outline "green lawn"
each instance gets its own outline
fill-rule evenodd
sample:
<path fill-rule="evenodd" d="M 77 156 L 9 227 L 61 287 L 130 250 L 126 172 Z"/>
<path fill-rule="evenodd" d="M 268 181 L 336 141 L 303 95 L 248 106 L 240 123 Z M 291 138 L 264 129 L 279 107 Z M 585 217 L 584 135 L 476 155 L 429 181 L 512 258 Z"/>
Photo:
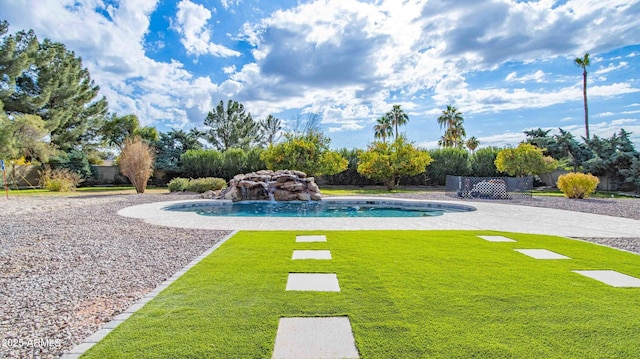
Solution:
<path fill-rule="evenodd" d="M 338 186 L 323 187 L 321 189 L 322 195 L 335 196 L 351 196 L 374 195 L 387 195 L 397 193 L 419 193 L 438 192 L 430 189 L 430 191 L 412 188 L 410 189 L 398 188 L 390 191 L 385 188 L 382 188 L 378 186 L 356 187 L 344 186 L 346 187 Z M 442 189 L 439 193 L 444 193 Z"/>
<path fill-rule="evenodd" d="M 279 318 L 295 316 L 349 316 L 361 358 L 640 358 L 640 289 L 614 288 L 571 272 L 584 269 L 611 269 L 640 278 L 640 256 L 595 245 L 551 236 L 507 234 L 519 243 L 492 243 L 479 239 L 476 235 L 496 235 L 505 233 L 460 231 L 326 231 L 328 243 L 295 243 L 295 236 L 302 232 L 282 231 L 272 232 L 244 231 L 237 234 L 91 349 L 83 358 L 270 358 Z M 336 272 L 342 291 L 338 293 L 284 291 L 289 272 Z M 332 261 L 294 261 L 290 260 L 293 249 L 331 249 Z M 544 248 L 569 256 L 571 260 L 535 260 L 517 252 L 512 248 Z"/>

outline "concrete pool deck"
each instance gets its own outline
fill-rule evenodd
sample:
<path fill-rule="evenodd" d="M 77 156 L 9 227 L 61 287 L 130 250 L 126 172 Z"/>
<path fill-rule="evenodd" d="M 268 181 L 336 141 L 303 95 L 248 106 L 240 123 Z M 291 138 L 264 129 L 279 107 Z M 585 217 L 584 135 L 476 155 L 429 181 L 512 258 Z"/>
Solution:
<path fill-rule="evenodd" d="M 138 205 L 122 209 L 117 214 L 127 217 L 142 219 L 148 223 L 172 227 L 223 230 L 401 230 L 487 230 L 554 235 L 568 237 L 638 237 L 640 233 L 640 221 L 631 219 L 555 209 L 485 202 L 433 201 L 422 201 L 448 204 L 458 206 L 462 205 L 474 207 L 475 211 L 446 213 L 442 216 L 403 218 L 329 218 L 307 217 L 224 217 L 204 216 L 191 212 L 182 212 L 163 210 L 166 206 L 184 203 L 205 202 L 212 200 L 187 200 L 181 201 L 160 202 Z M 349 201 L 357 200 L 394 201 L 399 199 L 378 197 L 334 197 L 330 199 Z M 418 200 L 406 199 L 407 202 L 422 202 Z"/>

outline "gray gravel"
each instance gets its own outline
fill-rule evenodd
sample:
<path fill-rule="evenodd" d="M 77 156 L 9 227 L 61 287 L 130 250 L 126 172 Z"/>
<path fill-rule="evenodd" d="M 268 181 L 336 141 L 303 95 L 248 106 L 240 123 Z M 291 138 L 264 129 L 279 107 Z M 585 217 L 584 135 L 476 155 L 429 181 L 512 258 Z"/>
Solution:
<path fill-rule="evenodd" d="M 0 250 L 0 338 L 3 342 L 0 348 L 0 357 L 22 358 L 29 357 L 53 358 L 79 343 L 155 287 L 187 264 L 226 235 L 226 231 L 188 230 L 150 225 L 138 220 L 117 216 L 117 210 L 136 204 L 185 198 L 185 196 L 147 195 L 121 195 L 77 198 L 45 197 L 12 198 L 0 200 L 0 238 L 2 245 Z"/>
<path fill-rule="evenodd" d="M 53 358 L 73 347 L 155 287 L 225 236 L 228 231 L 190 230 L 150 225 L 138 220 L 118 216 L 116 212 L 122 208 L 141 203 L 196 198 L 196 195 L 171 194 L 147 194 L 143 195 L 115 195 L 86 197 L 14 197 L 0 200 L 0 337 L 3 341 L 0 356 L 13 358 L 32 357 Z M 522 201 L 505 201 L 510 204 L 555 208 L 629 218 L 640 220 L 640 199 L 607 199 L 571 200 L 559 197 L 536 197 Z M 638 238 L 583 238 L 590 241 L 640 253 L 640 233 Z M 392 196 L 434 200 L 458 200 L 440 193 L 393 194 Z"/>

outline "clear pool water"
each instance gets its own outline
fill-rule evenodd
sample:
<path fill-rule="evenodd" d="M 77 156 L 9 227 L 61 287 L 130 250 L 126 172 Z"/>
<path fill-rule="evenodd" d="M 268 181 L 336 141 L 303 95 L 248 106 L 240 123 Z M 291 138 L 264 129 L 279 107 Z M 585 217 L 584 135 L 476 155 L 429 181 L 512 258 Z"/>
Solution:
<path fill-rule="evenodd" d="M 426 217 L 439 216 L 446 212 L 472 211 L 473 207 L 463 206 L 454 206 L 433 202 L 371 201 L 357 201 L 353 202 L 324 200 L 317 202 L 304 202 L 298 201 L 284 202 L 252 201 L 231 203 L 227 202 L 197 202 L 173 205 L 165 208 L 165 210 L 187 212 L 194 212 L 200 215 L 207 216 L 261 217 Z"/>

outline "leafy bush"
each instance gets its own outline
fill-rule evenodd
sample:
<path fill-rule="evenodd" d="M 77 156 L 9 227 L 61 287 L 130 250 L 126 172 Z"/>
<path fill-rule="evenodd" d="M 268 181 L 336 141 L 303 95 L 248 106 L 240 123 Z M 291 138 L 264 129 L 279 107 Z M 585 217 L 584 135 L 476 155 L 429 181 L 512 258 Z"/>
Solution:
<path fill-rule="evenodd" d="M 222 153 L 216 150 L 189 150 L 180 156 L 183 169 L 183 176 L 195 178 L 210 177 L 219 176 L 219 169 L 222 167 L 224 158 Z"/>
<path fill-rule="evenodd" d="M 187 191 L 192 192 L 203 193 L 209 190 L 213 190 L 213 191 L 222 189 L 226 187 L 226 182 L 223 178 L 207 177 L 205 178 L 190 179 L 182 178 L 174 178 L 170 181 L 168 185 L 170 192 L 174 192 Z"/>
<path fill-rule="evenodd" d="M 50 156 L 48 164 L 54 169 L 66 169 L 79 175 L 81 179 L 86 180 L 92 178 L 93 175 L 88 156 L 84 152 L 74 149 L 67 152 L 62 152 L 55 156 Z"/>
<path fill-rule="evenodd" d="M 59 192 L 63 192 L 74 191 L 78 185 L 82 180 L 80 175 L 67 169 L 58 169 L 52 170 L 48 169 L 40 173 L 40 186 L 50 191 Z"/>
<path fill-rule="evenodd" d="M 245 151 L 239 148 L 232 148 L 223 152 L 223 162 L 219 172 L 217 176 L 228 179 L 232 178 L 236 175 L 240 173 L 245 173 L 247 166 L 247 155 Z"/>
<path fill-rule="evenodd" d="M 478 177 L 495 177 L 500 176 L 495 164 L 495 160 L 500 149 L 496 147 L 488 147 L 479 149 L 472 155 L 471 160 L 471 167 L 472 175 Z"/>
<path fill-rule="evenodd" d="M 170 192 L 182 192 L 187 190 L 188 189 L 190 180 L 189 179 L 176 177 L 171 180 L 168 184 L 168 188 Z"/>
<path fill-rule="evenodd" d="M 495 163 L 497 169 L 510 175 L 520 177 L 525 176 L 546 174 L 557 168 L 558 162 L 552 158 L 543 154 L 543 150 L 533 145 L 526 143 L 522 143 L 516 148 L 508 148 L 499 152 L 496 158 Z"/>
<path fill-rule="evenodd" d="M 242 173 L 246 173 L 258 171 L 267 168 L 264 162 L 261 158 L 261 154 L 264 150 L 259 147 L 255 147 L 248 151 L 247 150 L 246 163 L 246 167 Z"/>
<path fill-rule="evenodd" d="M 396 185 L 399 179 L 404 176 L 413 176 L 418 174 L 424 172 L 426 167 L 433 161 L 427 152 L 418 149 L 401 136 L 393 142 L 389 144 L 385 142 L 375 142 L 371 144 L 368 150 L 360 153 L 358 158 L 359 160 L 357 169 L 360 174 L 367 178 L 383 182 L 388 190 L 392 190 Z"/>
<path fill-rule="evenodd" d="M 312 132 L 302 135 L 290 134 L 286 135 L 286 140 L 278 144 L 269 146 L 269 148 L 262 152 L 260 157 L 265 163 L 268 169 L 273 170 L 282 170 L 286 169 L 303 171 L 310 176 L 332 175 L 343 171 L 347 168 L 348 162 L 339 153 L 329 150 L 330 139 L 321 134 L 321 133 Z"/>
<path fill-rule="evenodd" d="M 364 150 L 355 148 L 353 149 L 342 148 L 337 151 L 341 156 L 347 160 L 347 168 L 345 171 L 335 174 L 322 176 L 322 177 L 328 185 L 358 185 L 356 186 L 372 185 L 377 182 L 368 179 L 357 172 L 358 162 L 358 157 Z"/>
<path fill-rule="evenodd" d="M 599 181 L 599 179 L 591 174 L 577 173 L 567 173 L 559 177 L 557 183 L 558 188 L 563 192 L 566 197 L 571 198 L 580 198 L 578 199 L 588 198 L 590 194 L 594 193 Z"/>
<path fill-rule="evenodd" d="M 191 179 L 188 184 L 187 191 L 201 193 L 203 193 L 209 190 L 213 191 L 222 189 L 226 187 L 226 181 L 221 178 L 208 177 L 206 178 Z"/>
<path fill-rule="evenodd" d="M 469 159 L 469 154 L 466 150 L 457 148 L 441 148 L 443 149 L 432 150 L 429 153 L 433 161 L 426 169 L 426 174 L 435 184 L 442 185 L 446 183 L 446 175 L 465 176 L 470 174 L 471 170 Z"/>

